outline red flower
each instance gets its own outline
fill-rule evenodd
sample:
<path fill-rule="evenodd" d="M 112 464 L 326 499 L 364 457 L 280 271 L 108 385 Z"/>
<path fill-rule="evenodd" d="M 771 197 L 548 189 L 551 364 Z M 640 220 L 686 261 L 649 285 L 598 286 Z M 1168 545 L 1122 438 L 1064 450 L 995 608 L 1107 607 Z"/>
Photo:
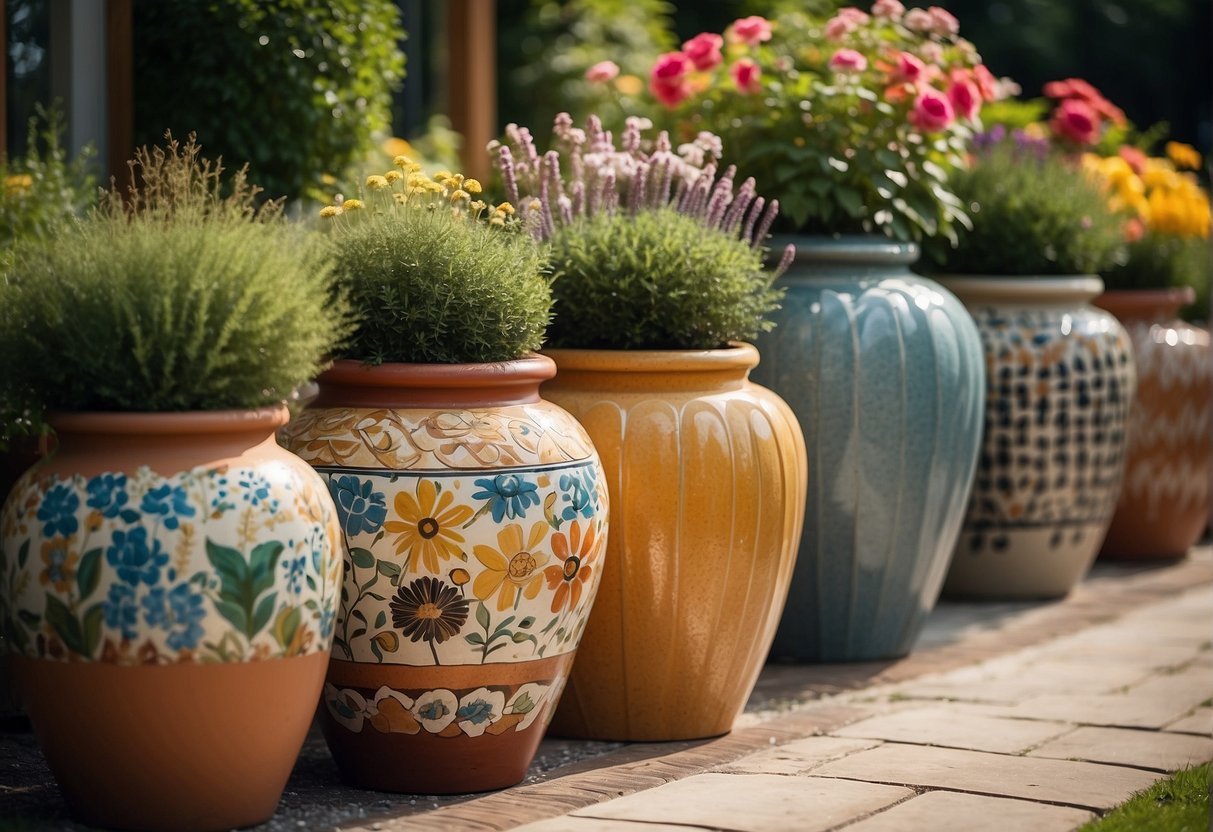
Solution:
<path fill-rule="evenodd" d="M 1068 98 L 1060 103 L 1054 112 L 1050 124 L 1051 128 L 1055 135 L 1081 145 L 1093 144 L 1099 137 L 1101 122 L 1099 115 L 1088 103 L 1078 98 Z"/>
<path fill-rule="evenodd" d="M 948 97 L 933 88 L 925 88 L 919 95 L 909 116 L 910 123 L 926 132 L 932 132 L 944 129 L 954 121 L 955 115 L 953 107 Z"/>
<path fill-rule="evenodd" d="M 898 56 L 898 65 L 892 80 L 899 82 L 915 83 L 923 76 L 926 71 L 925 65 L 918 57 L 906 52 L 900 52 Z"/>
<path fill-rule="evenodd" d="M 709 70 L 722 63 L 723 59 L 721 48 L 723 44 L 723 39 L 720 35 L 709 33 L 702 33 L 683 44 L 683 52 L 691 61 L 697 70 Z"/>
<path fill-rule="evenodd" d="M 996 100 L 998 97 L 998 86 L 996 78 L 984 64 L 979 64 L 973 70 L 973 80 L 977 87 L 983 100 L 987 102 Z"/>
<path fill-rule="evenodd" d="M 1086 104 L 1099 116 L 1107 119 L 1121 128 L 1127 124 L 1127 120 L 1122 110 L 1103 96 L 1098 89 L 1083 79 L 1071 78 L 1061 81 L 1053 81 L 1044 85 L 1045 96 L 1064 100 L 1076 99 Z"/>
<path fill-rule="evenodd" d="M 761 91 L 761 83 L 760 79 L 761 71 L 758 65 L 753 61 L 747 58 L 741 58 L 730 67 L 730 73 L 739 91 L 744 94 L 752 94 Z"/>
<path fill-rule="evenodd" d="M 947 91 L 948 98 L 952 105 L 956 115 L 972 122 L 980 110 L 982 98 L 976 84 L 967 78 L 965 73 L 958 72 L 953 74 L 951 83 Z"/>
<path fill-rule="evenodd" d="M 692 93 L 686 77 L 694 67 L 691 60 L 681 52 L 671 52 L 659 57 L 651 72 L 649 88 L 655 98 L 667 107 L 674 108 Z"/>

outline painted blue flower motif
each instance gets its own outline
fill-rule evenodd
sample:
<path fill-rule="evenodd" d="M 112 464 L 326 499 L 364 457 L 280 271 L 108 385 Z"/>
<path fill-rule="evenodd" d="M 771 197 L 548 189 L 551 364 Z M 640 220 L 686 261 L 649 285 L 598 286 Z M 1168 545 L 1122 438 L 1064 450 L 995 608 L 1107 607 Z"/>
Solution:
<path fill-rule="evenodd" d="M 337 507 L 341 525 L 347 536 L 352 536 L 362 532 L 373 533 L 378 531 L 385 521 L 387 512 L 384 494 L 373 489 L 373 482 L 369 479 L 362 480 L 355 476 L 344 475 L 330 479 L 329 488 Z"/>
<path fill-rule="evenodd" d="M 167 592 L 163 587 L 156 587 L 143 599 L 144 619 L 148 626 L 168 630 L 166 643 L 173 650 L 194 649 L 204 634 L 201 622 L 206 614 L 201 593 L 195 591 L 190 583 L 184 583 Z"/>
<path fill-rule="evenodd" d="M 126 505 L 128 501 L 128 495 L 126 490 L 127 478 L 124 474 L 110 474 L 106 473 L 95 477 L 89 480 L 86 487 L 88 493 L 87 506 L 100 511 L 103 517 L 110 518 L 117 517 Z"/>
<path fill-rule="evenodd" d="M 286 572 L 287 583 L 289 592 L 299 594 L 302 590 L 302 584 L 306 574 L 308 557 L 306 555 L 293 559 L 286 559 L 284 562 L 284 568 Z"/>
<path fill-rule="evenodd" d="M 456 716 L 459 721 L 467 721 L 477 725 L 491 719 L 494 713 L 494 709 L 492 703 L 484 699 L 477 699 L 463 706 L 458 709 Z"/>
<path fill-rule="evenodd" d="M 567 503 L 561 515 L 564 520 L 572 520 L 579 516 L 588 519 L 592 517 L 594 512 L 596 491 L 595 486 L 596 473 L 594 467 L 586 467 L 577 472 L 562 474 L 558 482 L 562 495 L 562 502 Z"/>
<path fill-rule="evenodd" d="M 270 501 L 271 489 L 271 484 L 265 477 L 255 473 L 251 473 L 238 481 L 238 484 L 242 490 L 242 497 L 244 501 L 254 506 L 258 506 Z"/>
<path fill-rule="evenodd" d="M 487 500 L 495 523 L 505 518 L 515 519 L 524 516 L 527 508 L 540 503 L 536 483 L 528 481 L 521 476 L 513 474 L 502 474 L 489 479 L 476 479 L 473 483 L 483 489 L 471 495 L 473 499 Z"/>
<path fill-rule="evenodd" d="M 165 528 L 175 531 L 179 526 L 181 517 L 193 517 L 196 513 L 194 507 L 189 504 L 189 497 L 183 486 L 174 486 L 166 483 L 158 487 L 151 489 L 145 494 L 140 507 L 142 512 L 147 515 L 162 515 Z"/>
<path fill-rule="evenodd" d="M 450 712 L 446 705 L 438 698 L 433 698 L 422 706 L 418 712 L 418 714 L 422 719 L 436 721 L 441 719 L 449 714 Z"/>
<path fill-rule="evenodd" d="M 320 640 L 324 641 L 330 638 L 333 632 L 335 617 L 335 609 L 329 604 L 322 612 L 320 619 L 319 626 Z"/>
<path fill-rule="evenodd" d="M 136 629 L 139 610 L 136 600 L 134 587 L 128 585 L 115 583 L 110 586 L 108 595 L 104 602 L 104 615 L 106 624 L 109 628 L 121 631 L 122 638 L 126 640 L 134 640 L 138 634 Z"/>
<path fill-rule="evenodd" d="M 115 530 L 112 535 L 112 542 L 106 551 L 107 564 L 117 569 L 120 578 L 128 584 L 136 586 L 141 582 L 154 586 L 160 579 L 160 569 L 168 563 L 169 555 L 160 549 L 160 541 L 153 538 L 149 549 L 147 529 L 140 527 L 127 531 Z"/>
<path fill-rule="evenodd" d="M 37 512 L 37 519 L 43 523 L 43 535 L 48 538 L 56 535 L 69 536 L 75 533 L 79 526 L 75 513 L 81 501 L 70 484 L 58 484 L 47 491 Z"/>

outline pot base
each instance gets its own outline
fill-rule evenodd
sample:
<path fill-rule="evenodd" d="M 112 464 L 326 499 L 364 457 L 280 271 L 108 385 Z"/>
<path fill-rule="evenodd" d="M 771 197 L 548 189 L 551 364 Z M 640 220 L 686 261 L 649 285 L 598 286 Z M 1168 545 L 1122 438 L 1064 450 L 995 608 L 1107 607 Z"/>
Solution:
<path fill-rule="evenodd" d="M 1047 600 L 1065 597 L 1090 568 L 1103 540 L 1106 528 L 1103 521 L 1058 527 L 1006 528 L 977 532 L 967 529 L 962 533 L 944 585 L 943 593 L 950 598 L 996 600 Z"/>

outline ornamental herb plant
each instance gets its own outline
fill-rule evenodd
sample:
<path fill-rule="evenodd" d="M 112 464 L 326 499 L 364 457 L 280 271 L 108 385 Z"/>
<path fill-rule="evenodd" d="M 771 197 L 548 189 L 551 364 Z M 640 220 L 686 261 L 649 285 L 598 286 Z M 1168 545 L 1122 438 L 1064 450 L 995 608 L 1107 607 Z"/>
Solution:
<path fill-rule="evenodd" d="M 318 373 L 324 357 L 344 335 L 348 327 L 346 302 L 334 289 L 330 259 L 323 241 L 284 220 L 279 202 L 257 203 L 257 189 L 247 183 L 243 169 L 221 186 L 222 164 L 203 159 L 193 137 L 183 145 L 169 137 L 166 147 L 140 150 L 131 164 L 132 188 L 105 192 L 98 207 L 51 239 L 20 242 L 0 283 L 0 357 L 8 389 L 27 392 L 43 408 L 74 411 L 183 411 L 257 407 L 285 400 L 295 387 Z"/>
<path fill-rule="evenodd" d="M 702 33 L 683 44 L 682 50 L 661 55 L 650 72 L 649 90 L 688 137 L 703 129 L 720 133 L 730 151 L 725 160 L 752 174 L 763 192 L 778 194 L 788 230 L 816 233 L 877 233 L 899 240 L 955 239 L 956 230 L 967 222 L 963 204 L 952 191 L 950 175 L 965 166 L 968 143 L 979 124 L 982 104 L 1002 97 L 1004 85 L 994 79 L 972 44 L 960 37 L 957 19 L 940 7 L 906 9 L 898 0 L 877 0 L 868 12 L 848 6 L 827 19 L 791 9 L 771 20 L 755 16 L 737 20 L 722 33 Z"/>
<path fill-rule="evenodd" d="M 409 157 L 397 156 L 393 170 L 367 178 L 363 195 L 321 208 L 320 215 L 329 224 L 336 255 L 338 280 L 354 306 L 357 326 L 339 355 L 375 365 L 387 362 L 418 363 L 490 363 L 518 359 L 541 346 L 552 303 L 544 250 L 522 228 L 512 203 L 490 205 L 479 198 L 480 182 L 442 170 L 429 177 Z"/>
<path fill-rule="evenodd" d="M 666 132 L 647 143 L 642 132 L 651 126 L 645 119 L 629 118 L 618 149 L 595 115 L 579 130 L 567 114 L 560 114 L 554 125 L 554 147 L 541 155 L 527 129 L 509 125 L 506 143 L 492 146 L 508 197 L 519 206 L 522 225 L 551 245 L 555 318 L 549 334 L 553 346 L 602 349 L 709 349 L 727 346 L 730 341 L 751 339 L 774 325 L 764 318 L 777 308 L 782 293 L 771 285 L 792 259 L 791 246 L 777 269 L 764 271 L 764 239 L 778 212 L 778 203 L 758 196 L 752 177 L 735 189 L 733 167 L 717 175 L 720 139 L 706 132 L 674 151 Z"/>

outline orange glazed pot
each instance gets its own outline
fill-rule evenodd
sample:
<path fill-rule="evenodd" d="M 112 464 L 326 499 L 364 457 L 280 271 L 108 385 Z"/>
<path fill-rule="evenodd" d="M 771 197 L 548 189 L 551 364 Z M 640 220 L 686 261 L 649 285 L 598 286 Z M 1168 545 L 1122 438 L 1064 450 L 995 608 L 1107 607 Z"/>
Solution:
<path fill-rule="evenodd" d="M 1114 516 L 1099 556 L 1106 558 L 1182 557 L 1199 538 L 1208 521 L 1211 444 L 1210 406 L 1213 395 L 1213 357 L 1209 332 L 1176 319 L 1179 307 L 1192 303 L 1196 293 L 1190 288 L 1105 292 L 1094 303 L 1117 317 L 1130 335 L 1138 374 L 1138 387 L 1131 415 L 1125 476 Z"/>
<path fill-rule="evenodd" d="M 348 553 L 333 653 L 319 713 L 326 738 L 343 778 L 352 785 L 386 791 L 428 794 L 474 792 L 514 785 L 524 777 L 566 681 L 602 574 L 607 514 L 606 491 L 598 458 L 583 428 L 567 413 L 539 396 L 539 383 L 556 373 L 552 359 L 537 355 L 497 364 L 385 364 L 374 368 L 342 360 L 320 377 L 317 399 L 282 433 L 281 440 L 326 477 L 341 517 Z"/>
<path fill-rule="evenodd" d="M 88 825 L 129 829 L 220 830 L 257 824 L 272 816 L 311 722 L 326 668 L 340 583 L 339 533 L 334 506 L 322 482 L 308 466 L 276 445 L 273 433 L 289 419 L 285 406 L 257 410 L 178 413 L 71 413 L 51 418 L 59 449 L 17 481 L 4 507 L 0 564 L 0 611 L 22 697 L 50 768 L 74 817 Z"/>
<path fill-rule="evenodd" d="M 602 457 L 612 508 L 612 531 L 607 549 L 608 568 L 569 683 L 551 728 L 555 734 L 607 740 L 658 741 L 708 737 L 728 733 L 751 692 L 772 641 L 785 602 L 801 532 L 807 470 L 804 440 L 794 415 L 776 394 L 747 380 L 759 357 L 754 346 L 740 344 L 724 349 L 701 351 L 550 350 L 560 372 L 542 391 L 582 422 Z"/>

